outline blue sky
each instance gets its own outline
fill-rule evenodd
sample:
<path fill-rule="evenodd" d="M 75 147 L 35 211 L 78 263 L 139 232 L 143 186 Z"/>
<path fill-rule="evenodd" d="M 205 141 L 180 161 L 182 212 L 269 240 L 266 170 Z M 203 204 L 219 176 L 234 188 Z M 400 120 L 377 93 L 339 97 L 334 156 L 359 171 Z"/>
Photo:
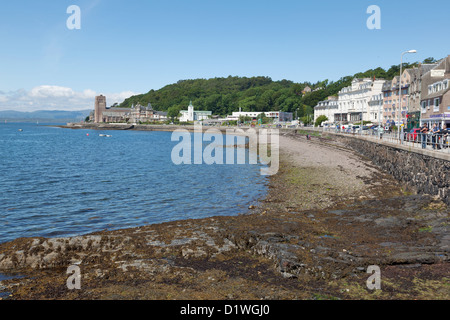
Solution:
<path fill-rule="evenodd" d="M 401 52 L 411 49 L 419 50 L 417 54 L 404 56 L 406 62 L 421 61 L 428 57 L 442 58 L 450 53 L 448 13 L 450 9 L 450 0 L 398 0 L 394 1 L 376 0 L 318 1 L 288 0 L 270 1 L 258 0 L 223 1 L 209 0 L 48 0 L 44 1 L 16 0 L 1 3 L 0 12 L 0 35 L 2 46 L 0 52 L 0 110 L 14 109 L 31 111 L 41 109 L 79 110 L 93 108 L 93 96 L 101 93 L 107 95 L 108 103 L 120 102 L 130 94 L 147 92 L 184 79 L 236 76 L 268 76 L 275 80 L 288 79 L 296 82 L 329 80 L 335 81 L 344 76 L 380 66 L 386 69 L 400 62 Z M 70 15 L 66 11 L 71 4 L 81 8 L 81 30 L 69 30 L 65 24 Z M 366 11 L 371 4 L 381 8 L 381 30 L 369 30 L 365 23 L 370 16 Z"/>

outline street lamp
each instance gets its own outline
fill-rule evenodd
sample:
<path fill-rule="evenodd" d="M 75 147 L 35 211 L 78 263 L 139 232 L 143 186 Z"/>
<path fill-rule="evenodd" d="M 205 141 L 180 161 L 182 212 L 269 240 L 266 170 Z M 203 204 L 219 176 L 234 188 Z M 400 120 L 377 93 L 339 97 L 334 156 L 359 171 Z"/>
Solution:
<path fill-rule="evenodd" d="M 400 133 L 401 135 L 400 127 L 400 123 L 402 111 L 402 77 L 403 69 L 402 71 L 403 63 L 403 55 L 409 53 L 417 53 L 417 50 L 410 50 L 402 53 L 401 58 L 400 70 L 399 85 L 399 97 L 398 114 L 399 112 L 398 121 L 399 119 L 398 124 L 399 140 L 401 140 Z"/>

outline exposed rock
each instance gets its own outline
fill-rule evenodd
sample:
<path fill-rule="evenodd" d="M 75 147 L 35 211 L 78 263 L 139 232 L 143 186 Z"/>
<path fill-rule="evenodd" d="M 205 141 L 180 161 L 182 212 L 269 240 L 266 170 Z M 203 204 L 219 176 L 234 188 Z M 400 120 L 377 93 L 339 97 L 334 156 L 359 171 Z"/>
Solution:
<path fill-rule="evenodd" d="M 286 137 L 280 139 L 284 146 L 279 175 L 271 177 L 268 197 L 248 215 L 173 222 L 64 239 L 18 239 L 10 243 L 0 244 L 0 272 L 23 272 L 25 278 L 2 281 L 0 289 L 13 293 L 13 299 L 104 299 L 115 297 L 122 299 L 227 299 L 310 299 L 317 293 L 347 298 L 360 298 L 363 293 L 372 299 L 371 292 L 364 293 L 367 266 L 377 265 L 383 268 L 383 278 L 397 285 L 382 293 L 389 298 L 414 298 L 421 281 L 412 281 L 417 277 L 429 280 L 431 274 L 436 281 L 434 293 L 446 287 L 441 280 L 448 276 L 450 234 L 448 207 L 442 199 L 420 194 L 405 195 L 400 184 L 391 177 L 351 151 L 342 142 L 316 139 L 308 142 L 297 137 Z M 81 267 L 85 287 L 80 291 L 68 291 L 65 285 L 67 279 L 66 268 L 74 264 Z M 427 185 L 440 189 L 447 182 L 431 176 Z M 355 283 L 356 290 L 342 289 L 342 284 L 346 286 Z M 438 297 L 449 298 L 448 291 Z M 421 161 L 412 157 L 409 161 Z M 314 165 L 318 159 L 322 165 Z"/>

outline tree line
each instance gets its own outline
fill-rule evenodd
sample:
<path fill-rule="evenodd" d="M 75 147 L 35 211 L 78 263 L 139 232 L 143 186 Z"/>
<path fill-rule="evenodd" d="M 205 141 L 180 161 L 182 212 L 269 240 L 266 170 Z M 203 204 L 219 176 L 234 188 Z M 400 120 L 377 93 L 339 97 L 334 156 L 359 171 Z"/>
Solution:
<path fill-rule="evenodd" d="M 343 77 L 336 81 L 325 80 L 314 83 L 308 82 L 298 83 L 288 80 L 273 81 L 270 77 L 243 77 L 231 76 L 224 78 L 181 80 L 174 84 L 168 85 L 158 90 L 151 90 L 147 93 L 130 97 L 118 106 L 126 108 L 138 103 L 145 106 L 150 102 L 155 110 L 162 111 L 186 110 L 191 100 L 196 110 L 212 111 L 213 115 L 225 116 L 240 110 L 244 112 L 262 112 L 275 111 L 292 112 L 300 118 L 313 114 L 313 108 L 321 101 L 325 100 L 330 96 L 337 96 L 341 89 L 351 85 L 353 78 L 373 78 L 391 80 L 400 73 L 400 65 L 394 65 L 385 70 L 381 67 L 352 75 Z M 410 68 L 418 66 L 418 62 L 410 64 L 405 63 L 402 68 Z M 431 63 L 436 62 L 435 58 L 427 58 L 422 63 Z M 312 92 L 304 93 L 306 87 L 312 88 Z"/>

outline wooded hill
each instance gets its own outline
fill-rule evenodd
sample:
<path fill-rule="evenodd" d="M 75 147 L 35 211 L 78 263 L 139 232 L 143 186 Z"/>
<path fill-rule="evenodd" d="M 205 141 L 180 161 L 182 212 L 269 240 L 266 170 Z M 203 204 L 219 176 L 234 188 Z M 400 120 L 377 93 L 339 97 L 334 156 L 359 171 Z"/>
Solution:
<path fill-rule="evenodd" d="M 373 69 L 350 76 L 346 76 L 334 82 L 322 81 L 315 83 L 306 82 L 302 83 L 295 83 L 288 80 L 274 81 L 268 77 L 234 77 L 206 79 L 182 80 L 157 90 L 152 90 L 145 94 L 133 96 L 125 100 L 120 106 L 126 108 L 138 103 L 145 106 L 150 102 L 155 110 L 164 111 L 176 108 L 180 110 L 186 110 L 191 100 L 197 110 L 205 110 L 212 111 L 214 115 L 226 116 L 240 109 L 245 112 L 258 111 L 282 111 L 295 113 L 298 109 L 298 116 L 302 117 L 313 113 L 313 107 L 320 101 L 324 100 L 329 96 L 337 95 L 342 88 L 349 86 L 354 78 L 374 78 L 391 80 L 400 73 L 400 65 L 395 65 L 386 70 L 382 68 Z M 302 94 L 302 92 L 308 85 L 312 90 L 319 89 L 310 93 Z M 416 67 L 418 63 L 409 64 L 405 63 L 403 68 Z M 434 58 L 427 58 L 424 63 L 436 62 Z"/>

